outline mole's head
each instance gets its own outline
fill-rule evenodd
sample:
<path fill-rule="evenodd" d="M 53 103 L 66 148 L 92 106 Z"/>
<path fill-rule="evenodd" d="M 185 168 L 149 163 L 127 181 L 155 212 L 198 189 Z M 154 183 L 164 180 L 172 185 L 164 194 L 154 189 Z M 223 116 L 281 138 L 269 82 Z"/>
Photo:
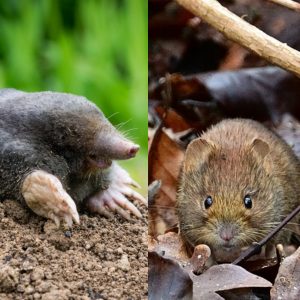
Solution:
<path fill-rule="evenodd" d="M 95 132 L 93 140 L 90 144 L 87 149 L 87 157 L 90 164 L 92 166 L 100 168 L 106 168 L 110 166 L 113 160 L 121 160 L 133 158 L 139 150 L 139 145 L 135 144 L 124 137 L 112 125 L 108 120 L 104 117 L 99 123 L 96 131 Z"/>
<path fill-rule="evenodd" d="M 64 155 L 69 162 L 75 161 L 85 163 L 85 169 L 94 168 L 104 169 L 109 167 L 113 160 L 122 160 L 134 157 L 139 150 L 139 146 L 128 140 L 119 133 L 115 127 L 107 120 L 102 112 L 93 104 L 86 100 L 73 102 L 73 107 L 69 107 L 64 109 L 59 112 L 59 118 L 57 112 L 51 120 L 51 126 L 50 139 L 52 139 L 54 146 L 60 154 Z"/>
<path fill-rule="evenodd" d="M 227 255 L 234 253 L 249 245 L 265 236 L 279 219 L 274 216 L 276 209 L 276 200 L 282 193 L 273 178 L 270 169 L 269 153 L 270 149 L 267 143 L 259 139 L 255 139 L 247 145 L 232 145 L 227 148 L 214 144 L 207 140 L 200 138 L 193 141 L 187 149 L 182 169 L 181 180 L 178 195 L 178 211 L 181 233 L 188 242 L 194 246 L 203 243 L 209 245 L 214 252 L 224 256 L 219 260 L 227 260 Z"/>

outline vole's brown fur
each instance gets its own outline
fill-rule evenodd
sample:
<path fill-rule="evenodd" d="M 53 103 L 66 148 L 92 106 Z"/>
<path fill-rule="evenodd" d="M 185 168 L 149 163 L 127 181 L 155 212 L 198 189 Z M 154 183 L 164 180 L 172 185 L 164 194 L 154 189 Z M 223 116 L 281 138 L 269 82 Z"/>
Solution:
<path fill-rule="evenodd" d="M 211 128 L 188 146 L 185 156 L 181 174 L 177 203 L 181 234 L 193 246 L 202 243 L 208 244 L 215 253 L 220 253 L 221 260 L 243 247 L 261 239 L 268 233 L 289 213 L 300 204 L 300 166 L 299 161 L 289 146 L 276 135 L 257 122 L 244 119 L 229 119 L 221 122 Z M 291 235 L 288 231 L 282 230 L 276 237 L 275 242 L 287 242 Z M 252 202 L 252 208 L 246 208 L 244 201 L 245 195 L 250 195 Z M 210 195 L 213 201 L 210 207 L 205 208 L 205 199 Z"/>

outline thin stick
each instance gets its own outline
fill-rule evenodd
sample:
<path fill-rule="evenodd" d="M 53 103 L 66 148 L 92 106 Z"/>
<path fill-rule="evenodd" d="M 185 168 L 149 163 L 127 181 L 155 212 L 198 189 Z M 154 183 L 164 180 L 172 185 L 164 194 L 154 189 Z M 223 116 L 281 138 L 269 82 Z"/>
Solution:
<path fill-rule="evenodd" d="M 248 259 L 249 258 L 253 255 L 260 253 L 262 246 L 263 246 L 277 233 L 294 217 L 300 212 L 300 204 L 296 209 L 291 212 L 281 223 L 277 226 L 263 239 L 259 242 L 254 244 L 251 246 L 240 255 L 232 264 L 236 264 L 236 265 L 243 261 Z"/>
<path fill-rule="evenodd" d="M 292 10 L 294 10 L 298 12 L 300 12 L 300 4 L 294 1 L 290 0 L 269 0 L 269 1 L 280 5 L 288 8 Z"/>
<path fill-rule="evenodd" d="M 196 106 L 202 108 L 210 108 L 214 109 L 217 108 L 217 103 L 215 102 L 207 102 L 199 101 L 191 99 L 186 99 L 181 101 L 181 104 L 187 105 L 191 105 Z"/>
<path fill-rule="evenodd" d="M 285 69 L 295 74 L 300 78 L 300 53 L 294 49 L 282 43 L 266 34 L 254 26 L 241 19 L 241 18 L 234 14 L 224 7 L 217 0 L 177 0 L 177 2 L 225 35 L 229 39 L 251 50 L 268 61 Z"/>

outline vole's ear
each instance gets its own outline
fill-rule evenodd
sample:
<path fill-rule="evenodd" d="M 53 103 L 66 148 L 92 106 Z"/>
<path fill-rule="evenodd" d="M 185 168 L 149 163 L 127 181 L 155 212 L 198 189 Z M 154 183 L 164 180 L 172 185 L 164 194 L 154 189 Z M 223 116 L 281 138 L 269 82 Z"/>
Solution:
<path fill-rule="evenodd" d="M 269 145 L 265 142 L 261 140 L 256 138 L 257 139 L 254 139 L 251 145 L 251 147 L 258 156 L 262 159 L 268 154 L 270 150 Z"/>
<path fill-rule="evenodd" d="M 201 138 L 198 138 L 191 142 L 187 148 L 185 155 L 183 166 L 183 170 L 186 174 L 187 173 L 196 169 L 202 164 L 206 161 L 209 155 L 212 151 L 213 150 L 213 146 L 206 140 Z"/>

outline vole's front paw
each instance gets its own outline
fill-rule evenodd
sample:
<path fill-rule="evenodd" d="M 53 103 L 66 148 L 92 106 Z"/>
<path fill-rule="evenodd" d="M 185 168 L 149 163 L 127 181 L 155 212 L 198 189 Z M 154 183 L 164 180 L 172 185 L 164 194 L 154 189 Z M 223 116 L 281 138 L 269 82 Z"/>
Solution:
<path fill-rule="evenodd" d="M 131 186 L 136 187 L 140 187 L 130 176 L 127 172 L 115 163 L 114 163 L 111 169 L 111 182 L 109 187 L 106 191 L 101 191 L 88 199 L 87 202 L 87 207 L 91 212 L 95 212 L 103 215 L 108 217 L 112 217 L 111 211 L 116 212 L 125 218 L 130 220 L 130 214 L 126 210 L 132 213 L 139 218 L 143 217 L 140 212 L 133 203 L 132 203 L 127 199 L 137 200 L 147 205 L 146 199 L 138 193 L 131 188 Z"/>
<path fill-rule="evenodd" d="M 28 175 L 25 179 L 22 185 L 22 194 L 27 204 L 36 214 L 51 219 L 59 226 L 61 221 L 65 221 L 68 226 L 71 227 L 74 221 L 79 224 L 79 216 L 74 201 L 64 189 L 58 178 L 42 170 L 37 170 Z"/>

